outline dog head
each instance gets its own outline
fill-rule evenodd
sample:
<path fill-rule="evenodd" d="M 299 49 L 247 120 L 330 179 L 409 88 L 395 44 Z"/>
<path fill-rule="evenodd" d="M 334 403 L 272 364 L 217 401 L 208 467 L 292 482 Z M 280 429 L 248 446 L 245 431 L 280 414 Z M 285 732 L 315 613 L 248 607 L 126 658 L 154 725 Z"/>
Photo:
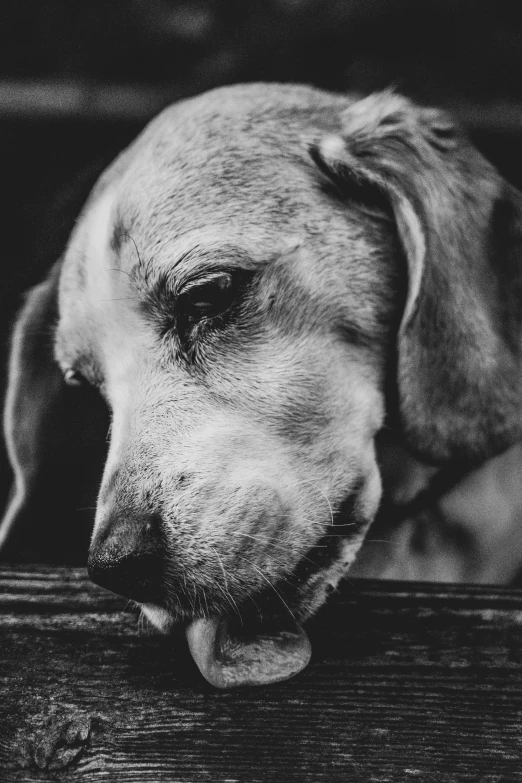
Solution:
<path fill-rule="evenodd" d="M 99 496 L 88 566 L 93 580 L 139 602 L 152 622 L 166 632 L 179 621 L 187 624 L 190 647 L 206 678 L 220 686 L 288 677 L 307 662 L 310 650 L 299 624 L 318 608 L 351 564 L 379 505 L 381 489 L 374 442 L 388 412 L 411 449 L 432 462 L 480 461 L 520 438 L 520 198 L 441 113 L 420 108 L 388 92 L 357 102 L 304 87 L 254 85 L 217 90 L 165 110 L 101 178 L 86 205 L 53 280 L 32 292 L 15 336 L 6 419 L 7 441 L 18 478 L 17 509 L 27 496 L 37 460 L 20 436 L 20 399 L 32 394 L 23 382 L 20 368 L 25 336 L 56 309 L 55 356 L 67 383 L 87 382 L 98 389 L 111 410 L 110 445 Z"/>

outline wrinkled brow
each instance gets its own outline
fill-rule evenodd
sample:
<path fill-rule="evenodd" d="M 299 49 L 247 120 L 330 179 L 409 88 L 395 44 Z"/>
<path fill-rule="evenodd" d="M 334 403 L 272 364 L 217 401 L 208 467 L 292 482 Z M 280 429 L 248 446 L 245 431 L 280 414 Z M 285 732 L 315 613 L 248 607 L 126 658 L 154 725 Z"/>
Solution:
<path fill-rule="evenodd" d="M 176 296 L 181 288 L 190 280 L 202 277 L 214 271 L 239 269 L 254 270 L 260 267 L 259 262 L 255 262 L 244 250 L 236 246 L 205 247 L 196 245 L 185 252 L 173 261 L 170 266 L 157 262 L 154 256 L 149 258 L 142 256 L 136 247 L 137 260 L 131 268 L 130 275 L 136 288 L 141 292 L 151 294 Z"/>

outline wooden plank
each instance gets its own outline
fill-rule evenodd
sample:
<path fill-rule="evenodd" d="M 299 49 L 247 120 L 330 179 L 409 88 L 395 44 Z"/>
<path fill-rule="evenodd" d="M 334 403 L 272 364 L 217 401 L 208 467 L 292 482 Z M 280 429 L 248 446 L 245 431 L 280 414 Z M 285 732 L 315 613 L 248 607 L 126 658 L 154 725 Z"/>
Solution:
<path fill-rule="evenodd" d="M 0 766 L 2 783 L 49 780 L 58 781 L 178 782 L 207 781 L 214 783 L 285 781 L 344 781 L 498 782 L 522 780 L 522 592 L 503 589 L 349 581 L 309 626 L 314 652 L 312 664 L 294 680 L 270 687 L 218 692 L 204 682 L 188 656 L 183 639 L 143 635 L 132 607 L 91 584 L 82 570 L 23 566 L 0 568 Z"/>

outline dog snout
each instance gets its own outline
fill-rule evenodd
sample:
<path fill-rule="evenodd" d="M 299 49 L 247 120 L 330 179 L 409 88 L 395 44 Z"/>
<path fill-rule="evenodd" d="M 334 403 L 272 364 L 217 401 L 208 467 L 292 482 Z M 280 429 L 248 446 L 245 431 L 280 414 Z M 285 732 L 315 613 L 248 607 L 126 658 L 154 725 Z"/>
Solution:
<path fill-rule="evenodd" d="M 116 517 L 109 518 L 100 531 L 96 534 L 91 546 L 88 559 L 88 573 L 93 582 L 127 598 L 140 602 L 159 602 L 161 598 L 165 551 L 161 522 L 158 517 L 146 515 L 120 514 Z"/>

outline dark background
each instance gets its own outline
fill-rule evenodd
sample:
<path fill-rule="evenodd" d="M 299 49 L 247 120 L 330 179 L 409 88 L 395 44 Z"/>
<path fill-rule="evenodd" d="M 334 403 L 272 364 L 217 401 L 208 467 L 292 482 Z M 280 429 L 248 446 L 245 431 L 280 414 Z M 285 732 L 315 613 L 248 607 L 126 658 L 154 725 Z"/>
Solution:
<path fill-rule="evenodd" d="M 0 147 L 2 151 L 2 284 L 0 288 L 0 330 L 3 337 L 0 360 L 5 367 L 9 330 L 24 289 L 40 280 L 63 248 L 75 216 L 98 173 L 159 109 L 172 101 L 221 84 L 255 80 L 300 81 L 339 91 L 365 92 L 391 85 L 420 102 L 448 107 L 464 122 L 476 143 L 515 185 L 522 186 L 522 158 L 520 147 L 522 128 L 522 3 L 502 0 L 197 0 L 91 0 L 76 4 L 68 0 L 4 0 L 0 14 Z M 4 453 L 0 453 L 0 503 L 5 498 L 11 478 Z"/>

